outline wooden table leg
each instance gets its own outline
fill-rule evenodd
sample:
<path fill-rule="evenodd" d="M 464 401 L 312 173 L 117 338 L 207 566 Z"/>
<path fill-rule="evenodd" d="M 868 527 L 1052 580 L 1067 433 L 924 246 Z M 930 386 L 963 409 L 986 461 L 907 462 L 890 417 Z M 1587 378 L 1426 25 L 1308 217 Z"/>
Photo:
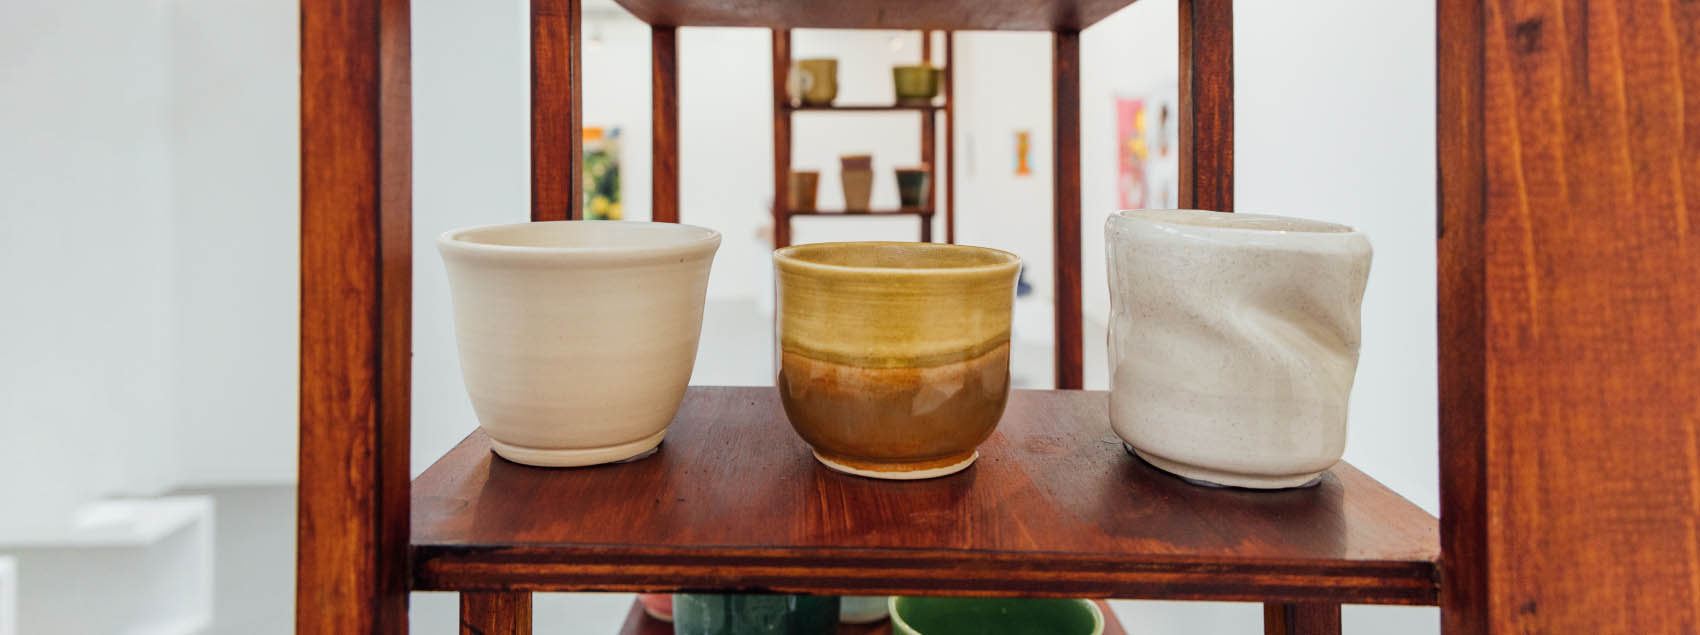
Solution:
<path fill-rule="evenodd" d="M 460 597 L 460 634 L 465 635 L 529 635 L 532 631 L 532 596 L 530 592 L 461 592 Z"/>
<path fill-rule="evenodd" d="M 1314 603 L 1282 604 L 1271 603 L 1264 605 L 1264 635 L 1339 635 L 1341 631 L 1340 604 Z"/>

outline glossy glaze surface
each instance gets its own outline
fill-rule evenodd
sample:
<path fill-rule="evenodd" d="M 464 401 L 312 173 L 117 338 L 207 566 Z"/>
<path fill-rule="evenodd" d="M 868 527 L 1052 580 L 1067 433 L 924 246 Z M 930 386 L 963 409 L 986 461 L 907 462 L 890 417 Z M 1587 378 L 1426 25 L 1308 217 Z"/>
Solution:
<path fill-rule="evenodd" d="M 602 221 L 562 221 L 481 227 L 446 232 L 437 241 L 448 272 L 462 374 L 479 421 L 499 455 L 516 462 L 544 466 L 577 466 L 624 460 L 652 450 L 659 444 L 682 399 L 695 359 L 710 264 L 721 240 L 718 232 L 688 225 Z"/>
<path fill-rule="evenodd" d="M 1115 432 L 1145 459 L 1165 470 L 1210 483 L 1257 488 L 1291 487 L 1310 483 L 1341 458 L 1345 445 L 1347 406 L 1358 358 L 1360 308 L 1372 252 L 1367 238 L 1349 227 L 1295 218 L 1182 210 L 1123 211 L 1107 220 L 1106 237 L 1112 308 L 1110 329 L 1111 417 Z"/>
<path fill-rule="evenodd" d="M 800 59 L 795 63 L 796 85 L 792 87 L 792 97 L 807 105 L 829 105 L 835 100 L 837 93 L 837 60 L 828 58 Z"/>
<path fill-rule="evenodd" d="M 909 65 L 907 66 L 896 66 L 892 69 L 895 95 L 898 103 L 930 102 L 939 92 L 941 70 L 930 65 Z"/>
<path fill-rule="evenodd" d="M 839 597 L 833 596 L 750 594 L 731 595 L 723 594 L 676 594 L 674 598 L 674 635 L 810 635 L 835 633 L 839 618 Z"/>
<path fill-rule="evenodd" d="M 1004 409 L 1009 389 L 1009 331 L 1018 258 L 1005 252 L 973 247 L 911 243 L 826 243 L 785 248 L 775 253 L 779 295 L 781 353 L 777 383 L 789 420 L 824 463 L 845 472 L 889 478 L 923 478 L 956 472 L 974 461 L 974 448 L 991 433 Z"/>

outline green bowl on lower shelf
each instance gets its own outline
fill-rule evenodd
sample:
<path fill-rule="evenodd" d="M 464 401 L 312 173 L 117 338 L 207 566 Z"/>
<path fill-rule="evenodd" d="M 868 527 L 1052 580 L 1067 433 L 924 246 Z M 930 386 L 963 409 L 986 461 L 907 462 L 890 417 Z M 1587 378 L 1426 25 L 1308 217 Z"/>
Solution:
<path fill-rule="evenodd" d="M 675 594 L 673 602 L 674 634 L 679 635 L 830 635 L 836 632 L 839 619 L 839 598 L 834 596 L 781 595 L 761 594 Z"/>
<path fill-rule="evenodd" d="M 1104 627 L 1104 618 L 1096 605 L 1088 600 L 1064 599 L 891 597 L 889 603 L 893 632 L 898 635 L 1101 635 Z"/>

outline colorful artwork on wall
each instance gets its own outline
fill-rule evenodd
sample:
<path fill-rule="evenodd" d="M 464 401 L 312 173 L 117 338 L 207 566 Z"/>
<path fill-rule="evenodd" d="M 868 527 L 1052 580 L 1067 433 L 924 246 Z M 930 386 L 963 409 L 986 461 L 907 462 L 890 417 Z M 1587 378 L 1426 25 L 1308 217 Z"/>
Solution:
<path fill-rule="evenodd" d="M 1178 206 L 1178 109 L 1173 84 L 1137 97 L 1115 97 L 1118 205 L 1122 209 L 1171 208 Z"/>
<path fill-rule="evenodd" d="M 1020 130 L 1015 132 L 1015 168 L 1014 175 L 1019 176 L 1028 176 L 1032 174 L 1030 163 L 1030 131 Z"/>
<path fill-rule="evenodd" d="M 623 218 L 620 173 L 620 128 L 586 127 L 583 132 L 583 191 L 584 197 L 583 218 L 587 220 L 619 220 Z"/>

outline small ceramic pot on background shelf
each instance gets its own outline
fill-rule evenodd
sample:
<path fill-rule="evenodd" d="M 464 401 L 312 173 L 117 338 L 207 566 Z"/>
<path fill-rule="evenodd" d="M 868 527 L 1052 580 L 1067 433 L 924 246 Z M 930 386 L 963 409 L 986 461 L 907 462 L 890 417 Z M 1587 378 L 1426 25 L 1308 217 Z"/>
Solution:
<path fill-rule="evenodd" d="M 922 209 L 926 207 L 930 199 L 930 174 L 926 165 L 918 167 L 906 168 L 897 168 L 895 171 L 901 207 L 905 209 Z"/>
<path fill-rule="evenodd" d="M 939 93 L 942 76 L 942 70 L 930 64 L 894 66 L 892 70 L 896 103 L 900 105 L 930 105 Z"/>
<path fill-rule="evenodd" d="M 829 106 L 835 100 L 837 93 L 837 60 L 828 58 L 813 58 L 795 61 L 786 85 L 793 102 L 811 106 Z"/>
<path fill-rule="evenodd" d="M 1371 263 L 1371 245 L 1361 233 L 1343 225 L 1277 216 L 1185 210 L 1123 211 L 1108 218 L 1105 235 L 1112 314 L 1109 327 L 1111 379 L 1110 410 L 1113 428 L 1135 454 L 1160 469 L 1203 483 L 1253 488 L 1284 488 L 1312 484 L 1342 457 L 1346 439 L 1347 407 L 1359 352 L 1360 307 Z"/>
<path fill-rule="evenodd" d="M 818 191 L 819 173 L 815 171 L 793 171 L 790 175 L 788 194 L 790 211 L 815 211 Z"/>
<path fill-rule="evenodd" d="M 723 635 L 828 634 L 836 632 L 839 616 L 839 597 L 831 596 L 746 594 L 738 595 L 697 594 L 675 594 L 673 602 L 675 635 Z"/>
<path fill-rule="evenodd" d="M 1098 606 L 1089 600 L 1073 599 L 892 597 L 889 602 L 893 635 L 1103 635 L 1104 618 Z"/>
<path fill-rule="evenodd" d="M 869 211 L 873 180 L 872 159 L 871 155 L 860 154 L 841 156 L 841 179 L 846 211 Z"/>
<path fill-rule="evenodd" d="M 447 270 L 462 374 L 481 428 L 489 435 L 495 453 L 511 461 L 535 466 L 581 466 L 621 461 L 644 455 L 658 447 L 682 400 L 695 361 L 710 267 L 722 237 L 715 231 L 690 225 L 612 221 L 561 221 L 489 226 L 446 232 L 437 242 Z"/>
<path fill-rule="evenodd" d="M 822 463 L 840 472 L 885 479 L 918 479 L 949 475 L 969 466 L 1001 417 L 1009 392 L 1010 331 L 1014 291 L 1021 260 L 1013 254 L 985 248 L 925 243 L 812 243 L 774 251 L 778 297 L 780 354 L 778 390 L 789 421 Z"/>

